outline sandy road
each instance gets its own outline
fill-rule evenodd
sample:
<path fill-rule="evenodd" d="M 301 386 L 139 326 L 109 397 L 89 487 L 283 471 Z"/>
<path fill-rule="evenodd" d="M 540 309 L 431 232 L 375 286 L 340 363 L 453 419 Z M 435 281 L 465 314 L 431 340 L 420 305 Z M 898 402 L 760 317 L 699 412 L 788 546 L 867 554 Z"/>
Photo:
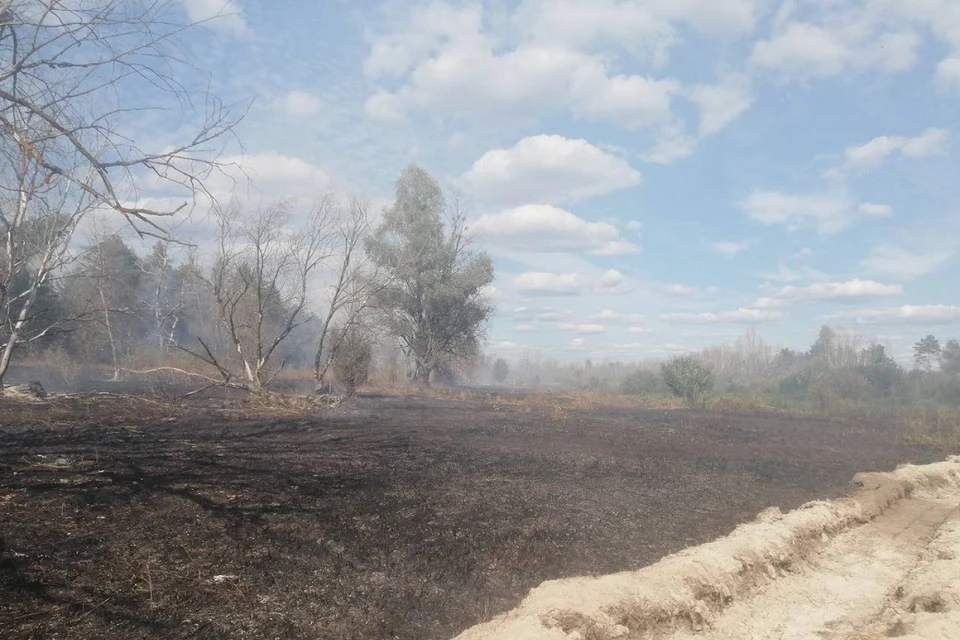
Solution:
<path fill-rule="evenodd" d="M 730 606 L 702 632 L 682 631 L 670 635 L 671 640 L 737 640 L 855 639 L 901 637 L 908 634 L 928 638 L 960 638 L 960 510 L 960 496 L 956 495 L 916 496 L 903 500 L 874 520 L 837 536 L 802 562 L 798 570 L 771 582 L 751 597 Z"/>
<path fill-rule="evenodd" d="M 636 638 L 679 640 L 877 640 L 891 637 L 960 640 L 960 456 L 946 462 L 920 466 L 905 465 L 893 473 L 858 474 L 851 496 L 834 501 L 810 503 L 785 515 L 772 508 L 720 540 L 686 550 L 638 571 L 593 578 L 578 578 L 548 582 L 535 589 L 516 610 L 462 633 L 457 640 L 605 640 Z"/>

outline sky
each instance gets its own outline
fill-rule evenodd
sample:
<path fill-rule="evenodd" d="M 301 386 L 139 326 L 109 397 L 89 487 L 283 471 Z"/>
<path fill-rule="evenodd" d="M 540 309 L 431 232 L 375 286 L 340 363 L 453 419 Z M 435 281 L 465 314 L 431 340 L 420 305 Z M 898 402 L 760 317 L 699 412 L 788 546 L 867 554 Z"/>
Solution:
<path fill-rule="evenodd" d="M 185 44 L 186 50 L 210 74 L 211 88 L 228 102 L 250 108 L 237 133 L 243 149 L 235 152 L 255 186 L 250 198 L 309 197 L 328 189 L 364 195 L 376 211 L 389 204 L 394 182 L 405 165 L 416 162 L 466 200 L 476 245 L 492 255 L 498 276 L 490 293 L 497 310 L 489 328 L 487 353 L 513 358 L 531 350 L 562 361 L 645 361 L 734 340 L 750 327 L 778 346 L 806 349 L 823 323 L 856 331 L 907 359 L 912 343 L 930 332 L 943 339 L 960 336 L 960 1 L 944 0 L 526 0 L 514 1 L 180 0 L 192 19 L 216 18 Z"/>

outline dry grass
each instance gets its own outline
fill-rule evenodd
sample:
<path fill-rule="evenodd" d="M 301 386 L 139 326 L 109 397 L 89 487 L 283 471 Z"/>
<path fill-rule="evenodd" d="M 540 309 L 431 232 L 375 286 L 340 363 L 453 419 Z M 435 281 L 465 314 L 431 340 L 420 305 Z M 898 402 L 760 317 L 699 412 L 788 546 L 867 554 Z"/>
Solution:
<path fill-rule="evenodd" d="M 941 405 L 931 405 L 902 409 L 896 419 L 902 427 L 904 440 L 913 444 L 933 447 L 951 453 L 960 453 L 960 407 Z"/>

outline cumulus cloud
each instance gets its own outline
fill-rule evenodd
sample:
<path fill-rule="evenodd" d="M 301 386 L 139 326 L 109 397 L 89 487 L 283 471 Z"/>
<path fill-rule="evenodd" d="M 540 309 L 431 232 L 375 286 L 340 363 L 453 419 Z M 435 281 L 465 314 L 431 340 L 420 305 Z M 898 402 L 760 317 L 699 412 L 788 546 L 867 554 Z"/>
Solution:
<path fill-rule="evenodd" d="M 462 178 L 463 183 L 483 201 L 501 204 L 538 202 L 547 203 L 584 199 L 639 185 L 641 180 L 640 174 L 625 161 L 581 139 L 570 139 L 557 135 L 537 135 L 523 138 L 510 149 L 495 149 L 488 151 L 475 162 Z"/>
<path fill-rule="evenodd" d="M 678 297 L 690 297 L 698 295 L 701 291 L 696 287 L 675 283 L 670 284 L 663 284 L 655 287 L 658 292 L 671 296 Z"/>
<path fill-rule="evenodd" d="M 565 319 L 573 314 L 569 309 L 560 309 L 552 307 L 529 307 L 523 306 L 515 309 L 513 314 L 517 319 L 527 321 L 556 322 Z"/>
<path fill-rule="evenodd" d="M 563 324 L 559 326 L 560 329 L 574 332 L 575 333 L 583 335 L 593 335 L 600 334 L 605 332 L 605 326 L 598 324 L 589 323 L 585 324 Z"/>
<path fill-rule="evenodd" d="M 516 290 L 529 295 L 546 296 L 574 296 L 581 295 L 587 285 L 586 279 L 578 273 L 525 272 L 515 277 L 513 283 Z"/>
<path fill-rule="evenodd" d="M 396 119 L 408 112 L 426 110 L 455 114 L 458 118 L 494 120 L 501 118 L 539 118 L 562 111 L 577 118 L 611 123 L 624 128 L 655 131 L 674 125 L 673 99 L 684 94 L 681 84 L 673 79 L 617 72 L 616 57 L 589 50 L 591 23 L 597 35 L 609 31 L 599 23 L 611 24 L 599 3 L 566 0 L 549 3 L 549 11 L 539 11 L 529 2 L 514 11 L 496 11 L 479 4 L 459 5 L 437 2 L 397 10 L 371 38 L 371 50 L 363 68 L 378 85 L 364 107 L 370 117 Z M 699 23 L 703 15 L 728 15 L 720 10 L 703 11 L 685 2 L 687 9 L 661 8 L 662 17 L 653 19 L 669 26 L 682 13 Z M 560 28 L 540 28 L 551 21 L 577 25 L 577 39 L 564 37 Z M 643 32 L 630 29 L 632 43 L 649 42 Z M 653 46 L 662 54 L 666 48 Z M 752 5 L 753 0 L 736 0 Z M 614 14 L 620 3 L 613 3 Z"/>
<path fill-rule="evenodd" d="M 678 28 L 688 27 L 707 35 L 734 35 L 748 32 L 753 28 L 757 9 L 757 0 L 729 0 L 707 3 L 685 0 L 649 0 L 642 2 L 615 0 L 523 0 L 517 12 L 516 19 L 525 34 L 534 41 L 556 43 L 580 47 L 612 42 L 662 62 L 668 48 L 679 39 Z"/>
<path fill-rule="evenodd" d="M 756 306 L 763 308 L 799 303 L 838 302 L 853 302 L 900 295 L 904 292 L 902 286 L 898 284 L 886 284 L 870 280 L 853 279 L 848 281 L 830 282 L 819 282 L 803 286 L 797 286 L 789 285 L 772 290 L 770 294 L 757 301 Z"/>
<path fill-rule="evenodd" d="M 654 328 L 647 326 L 631 326 L 626 329 L 627 333 L 632 334 L 643 334 L 654 333 Z"/>
<path fill-rule="evenodd" d="M 862 173 L 881 166 L 886 159 L 895 153 L 899 153 L 908 158 L 923 158 L 938 155 L 943 155 L 946 151 L 946 143 L 949 137 L 949 131 L 939 128 L 929 128 L 916 137 L 890 136 L 879 136 L 862 145 L 847 148 L 844 153 L 844 160 L 842 164 L 827 171 L 825 175 L 829 178 L 841 178 L 849 174 Z"/>
<path fill-rule="evenodd" d="M 756 190 L 737 204 L 752 219 L 764 225 L 783 225 L 792 230 L 814 227 L 821 234 L 830 234 L 837 233 L 851 226 L 858 219 L 864 217 L 885 217 L 892 214 L 892 210 L 888 205 L 869 203 L 858 203 L 845 193 L 832 193 L 792 194 L 763 190 Z"/>
<path fill-rule="evenodd" d="M 937 271 L 947 265 L 955 256 L 957 250 L 938 250 L 910 251 L 901 247 L 889 244 L 883 244 L 873 248 L 868 256 L 861 261 L 861 267 L 868 273 L 895 278 L 911 279 Z"/>
<path fill-rule="evenodd" d="M 521 250 L 537 252 L 580 252 L 607 256 L 637 253 L 640 249 L 637 245 L 623 239 L 619 231 L 614 225 L 603 222 L 589 222 L 563 209 L 547 205 L 526 205 L 520 207 L 482 216 L 470 224 L 470 229 L 481 241 Z"/>
<path fill-rule="evenodd" d="M 751 107 L 754 99 L 749 80 L 746 75 L 736 74 L 722 78 L 718 83 L 711 85 L 702 84 L 694 86 L 688 92 L 688 96 L 700 107 L 699 133 L 701 137 L 715 134 L 737 119 Z"/>
<path fill-rule="evenodd" d="M 590 319 L 595 321 L 604 322 L 610 324 L 639 324 L 645 322 L 645 318 L 642 314 L 630 313 L 622 313 L 609 309 L 605 309 L 600 312 L 591 316 Z"/>
<path fill-rule="evenodd" d="M 907 324 L 919 326 L 960 323 L 960 306 L 937 304 L 932 305 L 910 305 L 873 309 L 851 310 L 828 316 L 824 319 L 851 321 L 863 324 Z"/>
<path fill-rule="evenodd" d="M 310 93 L 299 90 L 292 90 L 276 99 L 274 103 L 277 109 L 283 113 L 291 116 L 298 117 L 313 116 L 320 112 L 322 105 L 322 101 L 316 96 Z"/>
<path fill-rule="evenodd" d="M 714 313 L 710 312 L 702 313 L 671 313 L 660 315 L 661 320 L 678 324 L 761 324 L 778 322 L 784 316 L 781 312 L 762 309 L 755 309 L 741 308 L 736 310 Z"/>
<path fill-rule="evenodd" d="M 625 279 L 622 273 L 615 269 L 611 269 L 604 272 L 599 279 L 597 286 L 599 290 L 610 290 L 619 288 L 624 284 Z"/>
<path fill-rule="evenodd" d="M 784 78 L 804 80 L 811 78 L 836 76 L 848 70 L 878 69 L 889 72 L 897 72 L 910 68 L 916 61 L 920 38 L 910 30 L 889 30 L 879 33 L 871 30 L 869 25 L 864 23 L 849 25 L 820 25 L 797 21 L 792 21 L 781 27 L 771 38 L 757 42 L 753 49 L 750 62 L 758 67 L 778 72 Z"/>
<path fill-rule="evenodd" d="M 938 89 L 945 92 L 954 93 L 960 93 L 960 57 L 949 57 L 939 62 L 936 68 L 935 79 L 935 84 Z"/>

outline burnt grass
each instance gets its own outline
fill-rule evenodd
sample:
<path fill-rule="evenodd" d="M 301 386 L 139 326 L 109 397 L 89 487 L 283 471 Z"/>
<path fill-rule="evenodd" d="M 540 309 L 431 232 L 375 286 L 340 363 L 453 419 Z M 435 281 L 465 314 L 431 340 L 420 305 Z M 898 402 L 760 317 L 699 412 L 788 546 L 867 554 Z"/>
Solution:
<path fill-rule="evenodd" d="M 790 509 L 808 500 L 841 494 L 856 471 L 893 469 L 899 462 L 930 462 L 940 455 L 901 443 L 895 428 L 883 424 L 753 413 L 707 413 L 619 407 L 557 410 L 480 396 L 451 399 L 363 396 L 342 407 L 279 416 L 229 411 L 220 406 L 157 403 L 141 399 L 81 396 L 28 405 L 0 401 L 0 638 L 78 638 L 356 638 L 441 640 L 517 605 L 529 589 L 548 579 L 635 569 L 685 547 L 721 536 L 769 505 Z"/>

